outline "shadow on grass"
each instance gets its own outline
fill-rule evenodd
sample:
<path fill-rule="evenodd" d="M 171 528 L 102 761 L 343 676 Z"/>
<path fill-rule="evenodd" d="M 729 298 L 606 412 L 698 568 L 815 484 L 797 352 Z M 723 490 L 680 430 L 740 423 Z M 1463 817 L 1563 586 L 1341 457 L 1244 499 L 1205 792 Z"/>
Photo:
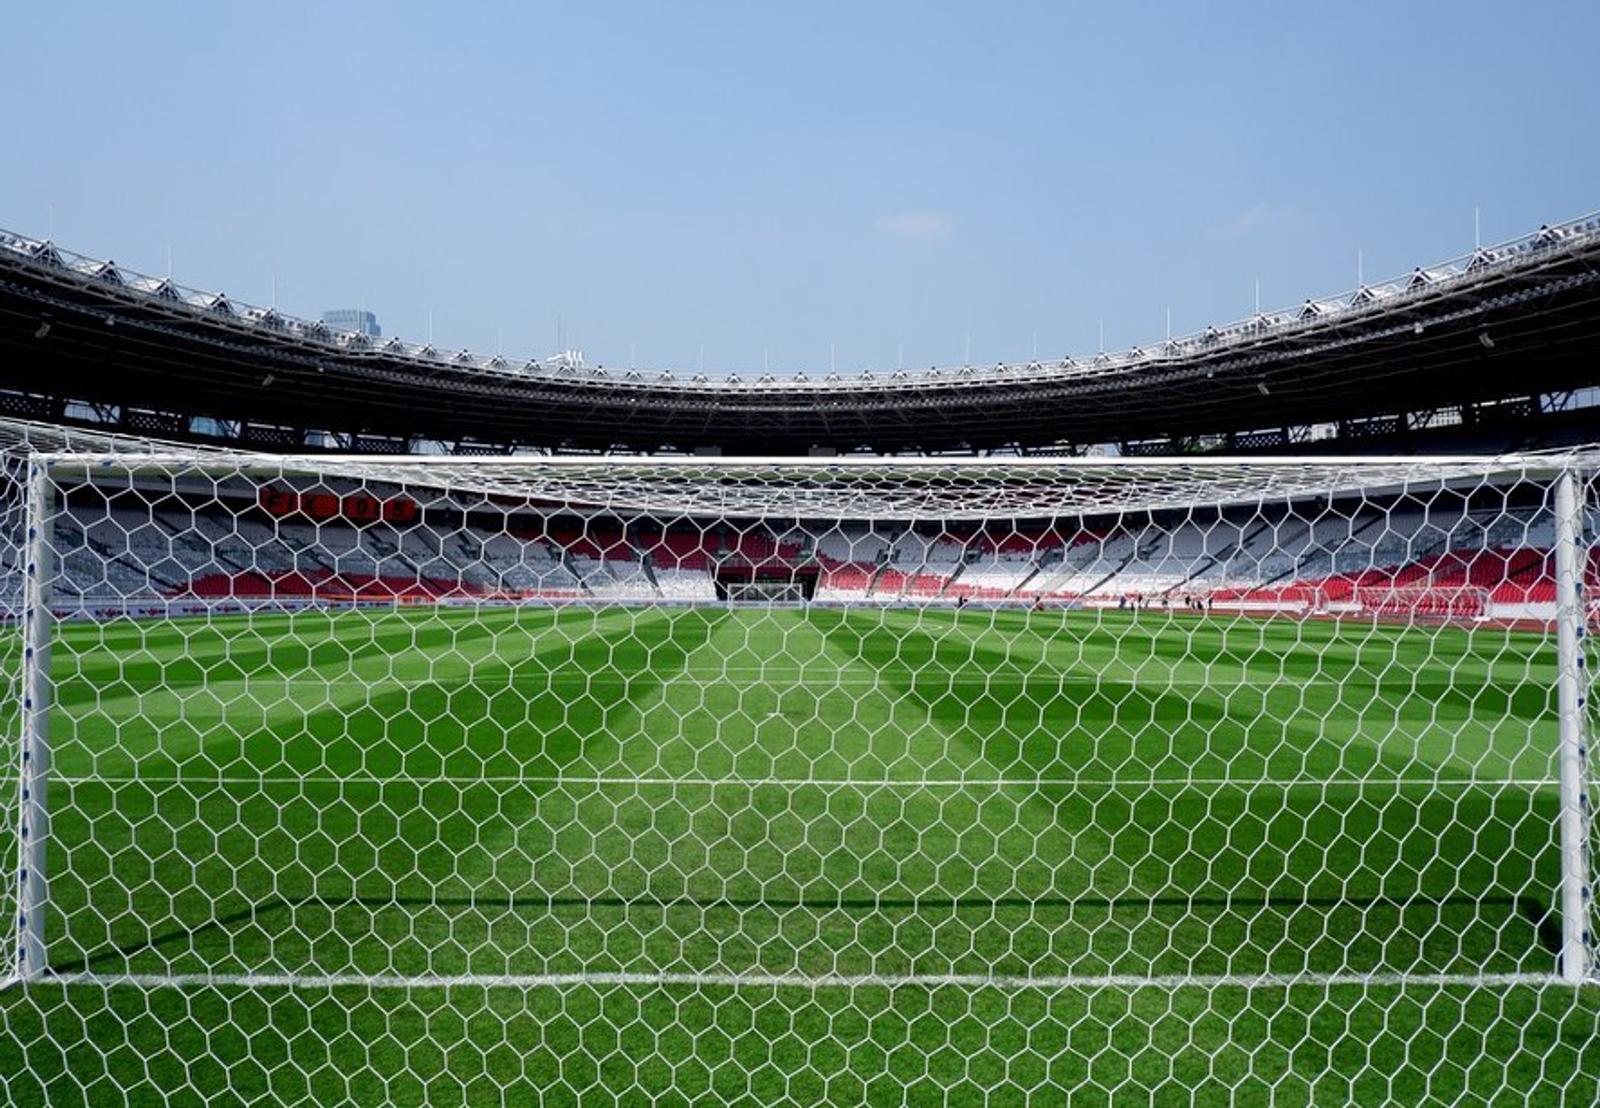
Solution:
<path fill-rule="evenodd" d="M 54 975 L 84 973 L 173 945 L 191 942 L 203 935 L 312 907 L 331 912 L 354 907 L 368 910 L 430 908 L 445 910 L 547 911 L 560 908 L 743 910 L 759 909 L 858 912 L 885 911 L 918 912 L 1039 908 L 1113 912 L 1184 909 L 1205 912 L 1250 912 L 1382 908 L 1396 910 L 1465 908 L 1490 909 L 1520 918 L 1534 929 L 1542 949 L 1559 956 L 1562 940 L 1560 920 L 1555 911 L 1533 896 L 1365 897 L 1321 896 L 1196 897 L 1167 896 L 949 897 L 825 897 L 778 898 L 610 896 L 470 896 L 448 897 L 364 896 L 329 897 L 313 895 L 301 897 L 275 897 L 190 927 L 179 927 L 50 966 Z"/>

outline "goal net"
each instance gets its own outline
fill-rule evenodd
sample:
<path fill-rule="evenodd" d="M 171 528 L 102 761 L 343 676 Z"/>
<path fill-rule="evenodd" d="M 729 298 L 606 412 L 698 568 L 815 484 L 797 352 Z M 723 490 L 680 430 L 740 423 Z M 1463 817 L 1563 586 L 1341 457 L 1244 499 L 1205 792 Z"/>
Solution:
<path fill-rule="evenodd" d="M 8 1104 L 776 1103 L 1273 1102 L 1594 1101 L 1600 1092 L 1600 994 L 1594 985 L 1585 584 L 1593 497 L 1587 456 L 1315 462 L 321 458 L 183 453 L 153 446 L 116 453 L 12 452 L 0 483 L 5 749 L 15 876 L 0 892 L 8 982 L 0 994 L 0 1088 Z"/>

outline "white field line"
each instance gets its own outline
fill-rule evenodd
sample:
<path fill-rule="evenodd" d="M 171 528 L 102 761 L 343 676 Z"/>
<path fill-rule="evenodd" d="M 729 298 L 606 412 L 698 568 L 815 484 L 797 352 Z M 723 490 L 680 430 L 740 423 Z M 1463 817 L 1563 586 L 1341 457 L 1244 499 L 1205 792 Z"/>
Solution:
<path fill-rule="evenodd" d="M 639 682 L 713 688 L 739 684 L 745 688 L 755 688 L 768 681 L 786 686 L 880 689 L 893 685 L 895 678 L 964 687 L 1053 682 L 1078 685 L 1092 678 L 1125 683 L 1138 683 L 1153 688 L 1232 689 L 1290 686 L 1335 688 L 1351 679 L 1352 674 L 1330 675 L 1324 680 L 1283 676 L 1215 679 L 1162 677 L 1159 673 L 1088 671 L 1003 672 L 960 676 L 944 671 L 904 670 L 876 679 L 846 678 L 819 674 L 749 668 L 702 672 L 678 671 L 662 681 L 660 676 L 644 669 L 635 675 L 571 672 L 540 674 L 512 674 L 512 680 L 489 680 L 478 683 L 481 690 L 538 688 L 547 686 L 624 687 Z M 472 672 L 446 673 L 426 677 L 365 679 L 337 672 L 316 677 L 248 674 L 227 678 L 222 684 L 304 686 L 357 684 L 371 690 L 463 683 L 474 679 Z M 139 693 L 117 694 L 109 699 L 125 699 Z M 57 677 L 57 683 L 69 682 L 75 675 Z M 1482 675 L 1468 674 L 1477 684 L 1481 684 Z M 1379 675 L 1371 675 L 1369 681 L 1379 681 Z"/>
<path fill-rule="evenodd" d="M 885 779 L 748 777 L 736 778 L 576 775 L 435 775 L 336 775 L 332 774 L 264 775 L 128 775 L 60 775 L 51 777 L 51 784 L 78 785 L 118 785 L 125 784 L 214 786 L 237 785 L 276 786 L 322 785 L 403 786 L 438 784 L 479 785 L 567 786 L 736 789 L 751 788 L 803 789 L 818 788 L 871 790 L 1081 788 L 1124 790 L 1172 788 L 1298 789 L 1433 788 L 1445 789 L 1554 787 L 1560 783 L 1555 778 L 1469 779 L 1387 779 L 1161 778 L 1157 779 L 996 777 Z"/>
<path fill-rule="evenodd" d="M 1214 988 L 1449 987 L 1485 988 L 1536 987 L 1574 987 L 1555 975 L 1527 973 L 1471 974 L 1387 972 L 1361 973 L 1296 973 L 1165 975 L 824 974 L 583 972 L 564 974 L 444 974 L 440 975 L 294 974 L 109 974 L 79 973 L 52 975 L 27 984 L 30 989 L 54 985 L 101 988 L 132 987 L 148 989 L 247 988 L 409 990 L 449 988 L 555 989 L 669 986 L 814 990 L 875 988 L 1045 990 L 1112 990 Z"/>

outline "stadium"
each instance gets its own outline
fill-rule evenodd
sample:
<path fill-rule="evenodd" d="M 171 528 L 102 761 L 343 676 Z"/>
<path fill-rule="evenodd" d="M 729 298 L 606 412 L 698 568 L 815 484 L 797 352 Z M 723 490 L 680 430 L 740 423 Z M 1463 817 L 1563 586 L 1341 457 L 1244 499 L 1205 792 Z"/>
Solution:
<path fill-rule="evenodd" d="M 1600 217 L 1586 216 L 1351 290 L 1122 351 L 1040 362 L 788 377 L 690 374 L 588 367 L 565 357 L 519 361 L 331 330 L 325 325 L 64 250 L 50 242 L 0 231 L 0 343 L 11 369 L 0 410 L 12 418 L 75 423 L 126 434 L 274 451 L 319 449 L 376 455 L 425 447 L 475 455 L 531 450 L 807 455 L 812 452 L 1074 452 L 1112 442 L 1125 454 L 1194 452 L 1448 452 L 1582 443 L 1594 426 L 1581 390 L 1591 386 L 1600 307 Z"/>
<path fill-rule="evenodd" d="M 16 234 L 0 234 L 6 711 L 16 875 L 2 893 L 8 985 L 0 994 L 0 1086 L 14 1104 L 690 1103 L 1503 1103 L 1595 1103 L 1600 1083 L 1589 730 L 1600 393 L 1600 217 L 1582 217 L 1344 293 L 1120 353 L 988 367 L 750 379 L 608 370 L 563 358 L 516 362 L 341 332 Z"/>

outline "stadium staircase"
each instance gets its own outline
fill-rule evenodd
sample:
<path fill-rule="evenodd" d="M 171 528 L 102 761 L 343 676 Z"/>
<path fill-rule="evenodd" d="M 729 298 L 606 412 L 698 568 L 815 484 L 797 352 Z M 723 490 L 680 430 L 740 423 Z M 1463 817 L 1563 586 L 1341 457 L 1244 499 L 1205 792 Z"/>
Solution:
<path fill-rule="evenodd" d="M 1107 585 L 1135 562 L 1145 562 L 1160 549 L 1162 538 L 1158 536 L 1141 547 L 1136 544 L 1133 550 L 1114 568 L 1081 592 L 1087 597 L 1096 595 L 1101 588 Z"/>
<path fill-rule="evenodd" d="M 1016 593 L 1020 595 L 1025 585 L 1041 577 L 1052 578 L 1059 582 L 1074 576 L 1098 559 L 1101 548 L 1099 542 L 1084 542 L 1060 549 L 1059 558 L 1054 561 L 1042 560 L 1036 570 L 1017 585 Z M 1053 588 L 1048 590 L 1033 590 L 1036 595 L 1054 595 L 1060 590 Z M 1074 551 L 1081 551 L 1080 559 L 1074 560 Z"/>
<path fill-rule="evenodd" d="M 880 582 L 889 566 L 888 558 L 884 558 L 875 565 L 863 596 L 870 598 L 874 596 Z"/>
<path fill-rule="evenodd" d="M 967 558 L 963 557 L 954 570 L 948 577 L 937 594 L 941 597 L 948 595 L 952 587 L 962 575 L 967 566 Z"/>
<path fill-rule="evenodd" d="M 361 537 L 373 547 L 375 566 L 381 570 L 384 563 L 392 560 L 416 575 L 419 580 L 424 579 L 426 575 L 419 564 L 404 551 L 402 543 L 381 535 L 375 530 L 364 530 Z"/>
<path fill-rule="evenodd" d="M 1169 595 L 1189 587 L 1199 578 L 1217 566 L 1233 559 L 1249 548 L 1252 542 L 1271 527 L 1271 523 L 1263 522 L 1260 526 L 1217 554 L 1204 556 L 1189 573 L 1178 582 L 1163 590 L 1163 595 Z"/>
<path fill-rule="evenodd" d="M 1054 564 L 1056 560 L 1065 561 L 1066 557 L 1066 552 L 1061 550 L 1059 559 L 1052 559 L 1048 553 L 1034 563 L 1032 568 L 1005 594 L 1009 596 L 1020 595 L 1028 584 L 1045 572 L 1048 567 Z"/>
<path fill-rule="evenodd" d="M 129 571 L 137 577 L 142 577 L 157 586 L 163 591 L 174 591 L 187 586 L 188 582 L 186 578 L 173 578 L 157 571 L 156 566 L 139 561 L 128 552 L 120 552 L 104 542 L 95 538 L 85 528 L 83 532 L 85 545 L 96 553 L 107 562 Z"/>
<path fill-rule="evenodd" d="M 209 548 L 210 556 L 219 563 L 238 574 L 254 572 L 253 567 L 230 556 L 222 544 L 213 542 Z M 176 526 L 164 513 L 156 512 L 151 514 L 153 521 L 174 540 L 183 540 L 186 536 L 189 529 Z"/>
<path fill-rule="evenodd" d="M 559 553 L 560 564 L 575 580 L 583 596 L 593 597 L 593 591 L 582 569 L 578 565 L 567 543 L 559 543 L 554 544 Z"/>
<path fill-rule="evenodd" d="M 625 535 L 625 541 L 636 556 L 643 576 L 658 597 L 662 595 L 661 585 L 656 573 L 653 559 L 649 550 L 636 538 L 630 535 Z"/>
<path fill-rule="evenodd" d="M 322 556 L 313 541 L 296 538 L 285 529 L 279 531 L 279 540 L 294 553 L 293 564 L 300 568 L 303 560 L 311 563 L 317 568 L 333 576 L 337 575 L 336 567 Z"/>
<path fill-rule="evenodd" d="M 1292 583 L 1300 578 L 1302 572 L 1306 567 L 1307 562 L 1311 560 L 1310 556 L 1302 555 L 1284 570 L 1262 582 L 1257 588 L 1265 589 L 1284 583 Z M 1382 521 L 1384 517 L 1374 516 L 1365 523 L 1351 531 L 1348 538 L 1354 539 Z M 1331 557 L 1336 557 L 1337 551 L 1320 551 L 1316 554 L 1327 554 Z M 1331 563 L 1329 576 L 1333 575 Z"/>

